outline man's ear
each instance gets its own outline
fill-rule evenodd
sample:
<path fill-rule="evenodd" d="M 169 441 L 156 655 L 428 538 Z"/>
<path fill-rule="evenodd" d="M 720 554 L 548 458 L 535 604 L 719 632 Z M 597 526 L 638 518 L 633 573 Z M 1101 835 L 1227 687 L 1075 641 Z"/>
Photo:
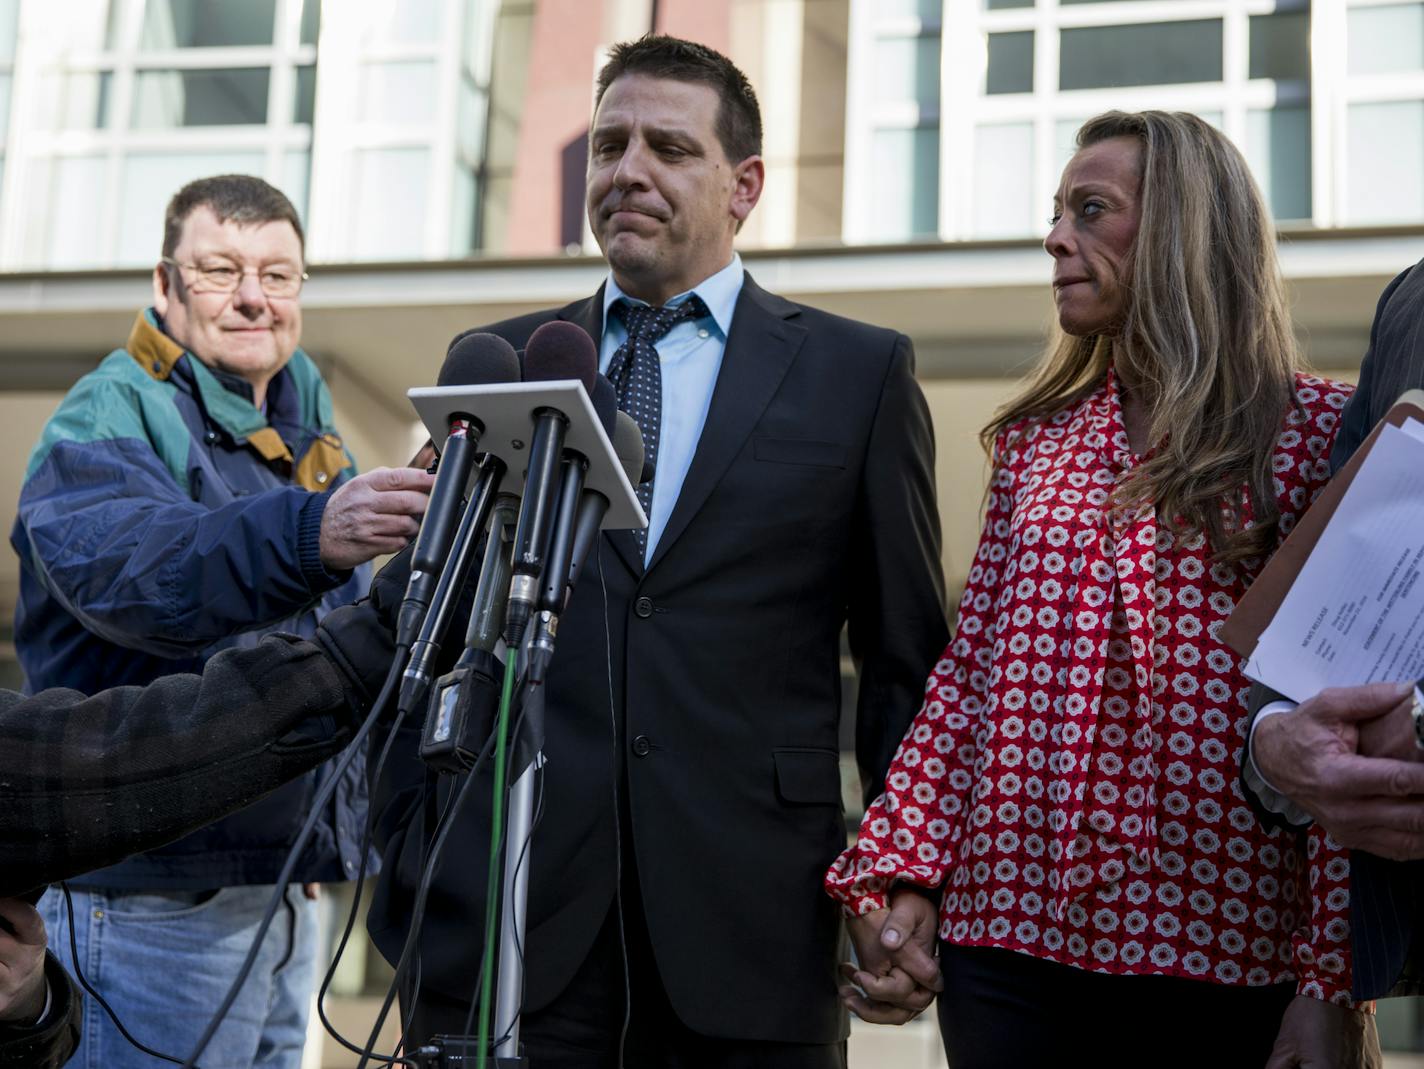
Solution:
<path fill-rule="evenodd" d="M 155 266 L 153 274 L 153 302 L 155 310 L 161 319 L 166 315 L 170 301 L 175 299 L 172 294 L 172 280 L 168 272 L 166 264 L 161 262 Z"/>
<path fill-rule="evenodd" d="M 762 157 L 753 155 L 746 158 L 737 164 L 733 172 L 733 187 L 730 208 L 730 213 L 735 220 L 739 229 L 758 202 L 764 187 L 765 169 Z"/>

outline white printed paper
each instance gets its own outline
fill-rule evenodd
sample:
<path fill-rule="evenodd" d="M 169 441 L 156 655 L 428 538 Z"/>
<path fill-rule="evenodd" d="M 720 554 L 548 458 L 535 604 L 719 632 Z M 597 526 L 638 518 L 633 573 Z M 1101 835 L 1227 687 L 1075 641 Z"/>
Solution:
<path fill-rule="evenodd" d="M 1325 687 L 1414 680 L 1424 676 L 1424 537 L 1424 424 L 1411 419 L 1407 428 L 1385 425 L 1248 662 L 1246 674 L 1297 701 L 1304 701 Z"/>

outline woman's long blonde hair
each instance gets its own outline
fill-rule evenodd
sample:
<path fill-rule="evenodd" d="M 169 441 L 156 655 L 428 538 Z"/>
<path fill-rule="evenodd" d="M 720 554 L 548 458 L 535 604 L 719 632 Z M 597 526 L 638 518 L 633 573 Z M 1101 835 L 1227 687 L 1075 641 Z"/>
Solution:
<path fill-rule="evenodd" d="M 1149 440 L 1160 446 L 1117 487 L 1116 502 L 1133 507 L 1152 501 L 1162 518 L 1205 533 L 1218 560 L 1235 561 L 1258 556 L 1274 548 L 1279 514 L 1273 483 L 1272 458 L 1285 415 L 1295 402 L 1294 375 L 1303 366 L 1290 325 L 1276 254 L 1274 230 L 1258 189 L 1241 154 L 1224 135 L 1193 114 L 1152 111 L 1129 113 L 1111 111 L 1087 121 L 1077 134 L 1079 149 L 1119 136 L 1138 139 L 1142 147 L 1140 227 L 1126 270 L 1127 310 L 1118 333 L 1071 337 L 1057 330 L 1041 364 L 1021 393 L 999 410 L 981 434 L 987 448 L 1002 430 L 1027 417 L 1047 417 L 1078 402 L 1097 388 L 1111 362 L 1149 405 Z M 1249 499 L 1252 527 L 1243 530 L 1243 508 Z"/>

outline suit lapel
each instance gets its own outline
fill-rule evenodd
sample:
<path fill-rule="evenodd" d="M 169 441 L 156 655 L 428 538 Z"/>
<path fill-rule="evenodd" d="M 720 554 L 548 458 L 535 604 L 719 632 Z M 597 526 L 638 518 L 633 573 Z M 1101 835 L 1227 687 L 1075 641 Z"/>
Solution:
<path fill-rule="evenodd" d="M 594 296 L 586 300 L 572 303 L 556 313 L 556 318 L 573 323 L 583 328 L 593 340 L 596 352 L 601 352 L 604 324 L 603 302 L 605 289 L 601 286 Z M 606 531 L 606 537 L 625 564 L 635 576 L 642 576 L 644 572 L 643 560 L 632 532 L 627 530 Z"/>
<path fill-rule="evenodd" d="M 692 521 L 745 442 L 780 385 L 805 340 L 807 329 L 791 321 L 800 312 L 796 306 L 763 290 L 747 274 L 737 305 L 706 420 L 691 464 L 670 517 L 651 558 L 650 568 L 655 567 Z M 626 536 L 630 547 L 636 545 L 630 535 Z"/>

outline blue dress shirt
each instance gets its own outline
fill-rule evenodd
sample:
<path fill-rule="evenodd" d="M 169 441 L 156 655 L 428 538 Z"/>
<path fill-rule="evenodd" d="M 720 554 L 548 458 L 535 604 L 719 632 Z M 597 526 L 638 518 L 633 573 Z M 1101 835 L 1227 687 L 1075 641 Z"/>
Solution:
<path fill-rule="evenodd" d="M 656 346 L 661 372 L 662 394 L 661 425 L 644 563 L 650 560 L 675 504 L 694 455 L 707 416 L 745 274 L 739 255 L 734 254 L 729 265 L 691 289 L 668 300 L 667 306 L 678 306 L 696 292 L 709 310 L 710 316 L 677 324 Z M 600 371 L 606 374 L 616 349 L 627 339 L 627 329 L 618 317 L 609 315 L 609 308 L 620 298 L 636 304 L 644 303 L 623 293 L 610 272 L 604 291 L 604 323 L 600 356 Z"/>

